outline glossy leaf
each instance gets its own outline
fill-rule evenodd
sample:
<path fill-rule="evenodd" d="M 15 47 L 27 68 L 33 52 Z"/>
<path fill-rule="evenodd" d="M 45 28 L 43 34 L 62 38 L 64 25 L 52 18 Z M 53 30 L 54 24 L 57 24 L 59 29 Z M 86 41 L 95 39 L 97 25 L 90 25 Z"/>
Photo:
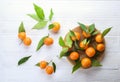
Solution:
<path fill-rule="evenodd" d="M 65 45 L 69 47 L 70 49 L 72 46 L 73 40 L 72 42 L 70 34 L 69 32 L 66 36 L 65 41 Z"/>
<path fill-rule="evenodd" d="M 25 30 L 23 22 L 22 21 L 19 27 L 18 33 L 23 32 L 25 32 Z"/>
<path fill-rule="evenodd" d="M 78 70 L 81 66 L 81 65 L 80 61 L 77 61 L 76 65 L 74 65 L 72 69 L 72 73 L 73 73 Z"/>
<path fill-rule="evenodd" d="M 74 32 L 71 30 L 69 31 L 70 35 L 71 36 L 75 36 Z"/>
<path fill-rule="evenodd" d="M 50 27 L 48 28 L 49 30 L 52 29 L 54 26 L 54 24 L 51 24 L 47 27 Z"/>
<path fill-rule="evenodd" d="M 44 28 L 47 24 L 48 21 L 41 21 L 37 23 L 32 29 L 37 29 L 38 30 Z"/>
<path fill-rule="evenodd" d="M 102 34 L 103 37 L 110 31 L 112 27 L 105 29 Z"/>
<path fill-rule="evenodd" d="M 49 18 L 50 22 L 52 19 L 54 14 L 52 9 L 51 7 Z"/>
<path fill-rule="evenodd" d="M 54 74 L 56 71 L 56 65 L 53 61 L 52 64 L 52 65 L 54 69 Z"/>
<path fill-rule="evenodd" d="M 93 36 L 99 33 L 99 31 L 96 31 L 92 33 L 92 37 Z"/>
<path fill-rule="evenodd" d="M 94 59 L 92 59 L 92 66 L 99 67 L 97 66 L 102 66 L 98 60 Z"/>
<path fill-rule="evenodd" d="M 37 21 L 41 21 L 41 19 L 35 14 L 26 14 L 35 20 Z"/>
<path fill-rule="evenodd" d="M 87 32 L 87 29 L 85 25 L 81 23 L 78 22 L 78 24 L 79 24 L 81 29 L 86 32 Z"/>
<path fill-rule="evenodd" d="M 40 40 L 37 46 L 36 51 L 38 51 L 44 44 L 44 39 L 48 37 L 49 36 L 46 36 L 41 39 Z"/>
<path fill-rule="evenodd" d="M 31 56 L 29 56 L 21 58 L 18 62 L 18 65 L 20 65 L 26 62 Z"/>
<path fill-rule="evenodd" d="M 38 17 L 42 20 L 46 19 L 45 18 L 44 12 L 43 9 L 35 4 L 33 4 L 34 6 L 35 11 Z"/>
<path fill-rule="evenodd" d="M 65 43 L 62 37 L 60 37 L 59 40 L 59 45 L 62 47 L 66 46 L 65 45 Z"/>
<path fill-rule="evenodd" d="M 91 24 L 89 27 L 89 33 L 92 33 L 95 29 L 95 24 Z"/>
<path fill-rule="evenodd" d="M 39 67 L 40 65 L 40 63 L 36 63 L 38 64 L 34 65 Z"/>
<path fill-rule="evenodd" d="M 68 50 L 67 46 L 66 48 L 65 46 L 60 53 L 60 58 L 62 58 Z"/>

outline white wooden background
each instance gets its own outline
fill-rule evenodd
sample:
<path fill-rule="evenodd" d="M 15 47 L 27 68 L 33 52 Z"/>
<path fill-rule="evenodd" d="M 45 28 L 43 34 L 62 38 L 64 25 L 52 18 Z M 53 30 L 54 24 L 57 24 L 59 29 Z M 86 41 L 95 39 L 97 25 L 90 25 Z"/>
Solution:
<path fill-rule="evenodd" d="M 92 0 L 94 1 L 81 0 L 83 1 L 77 0 L 0 0 L 0 82 L 89 82 L 120 82 L 120 28 L 120 1 L 98 1 Z M 111 27 L 113 27 L 110 33 L 105 37 L 106 41 L 106 54 L 104 59 L 102 62 L 103 67 L 86 69 L 86 70 L 82 69 L 78 70 L 75 74 L 71 74 L 72 65 L 64 58 L 60 60 L 56 57 L 59 53 L 61 49 L 61 48 L 58 44 L 58 40 L 59 36 L 64 36 L 67 31 L 77 26 L 77 21 L 87 24 L 95 23 L 97 28 L 101 30 L 101 31 L 107 27 L 113 26 Z M 53 20 L 53 21 L 57 21 L 61 23 L 61 29 L 59 33 L 58 34 L 54 34 L 49 31 L 48 32 L 47 26 L 45 29 L 39 30 L 31 30 L 31 29 L 36 22 L 25 14 L 32 13 L 34 13 L 33 4 L 33 3 L 37 3 L 36 4 L 41 6 L 45 11 L 46 17 L 48 17 L 50 8 L 53 8 L 54 14 L 55 14 Z M 42 60 L 44 59 L 50 61 L 52 58 L 57 65 L 56 73 L 50 76 L 45 73 L 44 71 L 39 69 L 38 67 L 34 66 L 38 61 Z M 28 36 L 32 38 L 32 44 L 30 47 L 26 47 L 22 44 L 23 45 L 19 45 L 19 40 L 17 36 L 18 28 L 19 25 L 22 20 L 24 22 L 27 33 Z M 55 40 L 53 45 L 49 47 L 44 46 L 39 50 L 41 51 L 35 52 L 35 51 L 37 44 L 40 38 L 48 34 L 49 33 Z M 17 64 L 18 60 L 23 57 L 28 55 L 32 55 L 32 56 L 29 61 L 22 65 L 18 67 Z"/>

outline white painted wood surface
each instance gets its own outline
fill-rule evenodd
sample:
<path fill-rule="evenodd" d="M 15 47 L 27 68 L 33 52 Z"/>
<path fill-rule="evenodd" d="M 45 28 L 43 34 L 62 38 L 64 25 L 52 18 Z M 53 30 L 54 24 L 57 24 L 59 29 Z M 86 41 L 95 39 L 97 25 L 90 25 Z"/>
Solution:
<path fill-rule="evenodd" d="M 0 54 L 0 82 L 89 82 L 120 82 L 120 28 L 120 1 L 98 1 L 92 0 L 94 1 L 81 0 L 83 1 L 77 0 L 0 0 Z M 67 31 L 77 26 L 77 21 L 87 24 L 95 23 L 97 28 L 101 30 L 101 31 L 107 27 L 111 26 L 113 27 L 111 31 L 105 38 L 107 43 L 106 44 L 106 54 L 104 59 L 102 62 L 103 66 L 98 68 L 91 68 L 86 70 L 82 69 L 78 70 L 75 74 L 71 74 L 72 65 L 64 58 L 60 60 L 56 57 L 59 53 L 61 49 L 61 48 L 58 44 L 58 40 L 59 36 L 64 36 Z M 53 8 L 55 14 L 54 17 L 53 21 L 57 21 L 61 23 L 61 29 L 59 33 L 57 34 L 52 34 L 47 28 L 40 30 L 31 30 L 32 27 L 36 22 L 26 15 L 26 14 L 30 13 L 34 13 L 33 7 L 33 3 L 35 3 L 41 6 L 45 10 L 46 18 L 49 14 L 50 7 L 51 8 Z M 49 60 L 53 59 L 57 65 L 57 69 L 55 74 L 48 76 L 44 71 L 39 69 L 38 67 L 34 66 L 38 61 L 43 60 L 43 59 L 48 60 Z M 23 45 L 19 45 L 19 40 L 17 37 L 18 27 L 21 21 L 23 21 L 24 22 L 27 33 L 28 36 L 32 38 L 32 44 L 30 47 L 26 47 L 22 44 Z M 52 37 L 53 37 L 55 41 L 53 45 L 49 47 L 43 46 L 40 51 L 36 52 L 35 51 L 38 42 L 41 37 L 48 34 L 49 32 Z M 32 55 L 32 56 L 29 61 L 22 65 L 18 67 L 17 64 L 18 60 L 22 57 L 26 56 L 28 55 Z"/>

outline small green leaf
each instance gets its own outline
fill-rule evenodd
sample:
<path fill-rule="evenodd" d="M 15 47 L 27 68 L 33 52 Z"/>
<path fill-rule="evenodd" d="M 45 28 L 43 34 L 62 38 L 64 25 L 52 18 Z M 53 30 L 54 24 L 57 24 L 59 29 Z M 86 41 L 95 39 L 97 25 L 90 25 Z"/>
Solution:
<path fill-rule="evenodd" d="M 47 24 L 48 21 L 41 21 L 37 23 L 32 29 L 37 29 L 38 30 L 44 28 Z"/>
<path fill-rule="evenodd" d="M 35 11 L 38 17 L 42 20 L 46 19 L 45 18 L 44 12 L 43 9 L 35 4 L 33 4 L 34 6 Z"/>
<path fill-rule="evenodd" d="M 62 58 L 68 50 L 67 46 L 66 48 L 65 46 L 60 53 L 60 58 Z"/>
<path fill-rule="evenodd" d="M 49 18 L 50 22 L 52 19 L 54 14 L 52 9 L 51 7 Z"/>
<path fill-rule="evenodd" d="M 72 69 L 72 73 L 73 73 L 78 70 L 81 66 L 81 65 L 80 61 L 77 61 L 76 65 L 74 65 Z"/>
<path fill-rule="evenodd" d="M 102 34 L 102 38 L 103 37 L 110 31 L 112 27 L 105 29 Z"/>
<path fill-rule="evenodd" d="M 76 49 L 80 49 L 80 48 L 77 41 L 75 41 L 74 44 Z"/>
<path fill-rule="evenodd" d="M 40 65 L 40 63 L 36 63 L 38 64 L 34 65 L 39 67 Z"/>
<path fill-rule="evenodd" d="M 79 24 L 81 29 L 86 32 L 87 32 L 87 29 L 85 25 L 81 23 L 78 22 L 78 24 Z"/>
<path fill-rule="evenodd" d="M 89 27 L 89 33 L 92 33 L 95 29 L 95 24 L 91 24 Z"/>
<path fill-rule="evenodd" d="M 71 30 L 70 31 L 70 36 L 75 36 L 74 32 Z"/>
<path fill-rule="evenodd" d="M 21 58 L 18 62 L 18 65 L 20 65 L 26 62 L 31 56 L 29 56 Z"/>
<path fill-rule="evenodd" d="M 71 39 L 70 34 L 69 32 L 66 36 L 65 41 L 65 45 L 69 47 L 70 49 L 72 46 L 73 41 Z"/>
<path fill-rule="evenodd" d="M 53 61 L 52 64 L 52 65 L 54 69 L 54 74 L 56 71 L 56 65 Z"/>
<path fill-rule="evenodd" d="M 87 43 L 87 39 L 84 39 L 83 42 L 86 46 Z"/>
<path fill-rule="evenodd" d="M 50 27 L 48 28 L 49 30 L 52 29 L 54 26 L 54 24 L 51 24 L 47 27 Z"/>
<path fill-rule="evenodd" d="M 19 27 L 18 33 L 23 32 L 25 32 L 24 25 L 22 21 Z"/>
<path fill-rule="evenodd" d="M 98 60 L 92 59 L 92 66 L 99 67 L 97 66 L 102 66 Z"/>
<path fill-rule="evenodd" d="M 37 46 L 36 51 L 38 51 L 44 44 L 44 39 L 48 37 L 49 36 L 46 36 L 41 39 L 40 40 Z"/>
<path fill-rule="evenodd" d="M 93 36 L 99 33 L 99 31 L 96 31 L 92 33 L 92 37 Z"/>
<path fill-rule="evenodd" d="M 35 20 L 37 21 L 41 21 L 41 19 L 35 14 L 26 14 Z"/>
<path fill-rule="evenodd" d="M 59 45 L 62 47 L 66 46 L 65 45 L 65 43 L 62 37 L 60 37 L 59 40 Z"/>

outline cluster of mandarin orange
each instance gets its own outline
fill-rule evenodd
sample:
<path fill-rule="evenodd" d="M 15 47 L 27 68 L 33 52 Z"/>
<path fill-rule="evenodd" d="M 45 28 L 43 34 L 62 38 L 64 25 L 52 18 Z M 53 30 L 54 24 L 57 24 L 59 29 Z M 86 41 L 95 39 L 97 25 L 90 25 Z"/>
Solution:
<path fill-rule="evenodd" d="M 23 42 L 26 46 L 30 46 L 32 42 L 31 38 L 30 37 L 26 37 L 26 33 L 25 32 L 22 32 L 18 33 L 18 36 Z M 57 32 L 60 30 L 60 24 L 58 22 L 54 22 L 53 24 L 54 26 L 51 30 L 51 31 L 56 33 Z M 54 41 L 53 38 L 49 37 L 47 38 L 45 38 L 44 43 L 44 44 L 48 46 L 52 44 L 53 44 Z"/>
<path fill-rule="evenodd" d="M 48 65 L 48 62 L 44 61 L 40 61 L 39 65 L 41 69 L 45 69 L 46 73 L 50 75 L 51 74 L 54 72 L 54 68 L 53 67 Z M 26 33 L 24 32 L 20 32 L 18 35 L 19 39 L 21 39 L 26 46 L 30 46 L 32 42 L 31 38 L 27 37 L 26 38 Z M 48 46 L 52 45 L 54 42 L 53 38 L 52 37 L 48 37 L 44 39 L 44 44 Z M 57 32 L 60 30 L 60 24 L 58 22 L 54 22 L 53 24 L 54 26 L 51 30 L 51 31 L 56 33 Z"/>
<path fill-rule="evenodd" d="M 24 32 L 20 32 L 18 35 L 18 36 L 23 42 L 26 46 L 29 46 L 32 42 L 31 38 L 30 37 L 26 37 L 26 33 Z"/>
<path fill-rule="evenodd" d="M 50 75 L 51 74 L 54 72 L 54 68 L 53 67 L 48 65 L 48 62 L 44 61 L 40 61 L 40 65 L 39 65 L 41 69 L 45 69 L 46 73 Z"/>
<path fill-rule="evenodd" d="M 89 44 L 84 44 L 84 43 L 82 40 L 79 44 L 79 47 L 85 50 L 85 52 L 88 57 L 82 58 L 81 63 L 82 67 L 85 68 L 89 68 L 90 67 L 92 63 L 90 58 L 94 56 L 96 52 L 97 49 L 97 51 L 101 52 L 104 51 L 105 47 L 105 45 L 103 43 L 103 39 L 102 34 L 98 34 L 95 36 L 95 40 L 97 43 L 96 50 L 95 49 L 94 47 L 89 46 Z M 78 52 L 74 51 L 71 53 L 70 52 L 69 58 L 74 61 L 75 60 L 79 59 L 80 55 Z M 79 32 L 74 32 L 75 36 L 73 36 L 70 38 L 74 41 L 77 40 L 81 40 L 80 39 L 81 36 Z M 82 34 L 85 38 L 89 38 L 92 36 L 90 34 L 85 32 L 84 30 L 82 33 Z"/>

